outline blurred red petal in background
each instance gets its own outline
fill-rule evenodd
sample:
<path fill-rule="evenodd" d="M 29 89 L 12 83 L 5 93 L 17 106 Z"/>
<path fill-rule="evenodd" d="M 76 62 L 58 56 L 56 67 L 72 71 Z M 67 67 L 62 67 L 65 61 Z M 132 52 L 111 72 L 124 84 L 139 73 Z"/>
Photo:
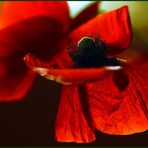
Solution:
<path fill-rule="evenodd" d="M 6 27 L 17 23 L 23 20 L 30 19 L 28 18 L 39 16 L 50 17 L 48 18 L 53 19 L 61 23 L 64 28 L 64 30 L 67 30 L 69 27 L 69 19 L 70 21 L 68 6 L 66 2 L 57 2 L 59 3 L 51 2 L 41 2 L 37 1 L 35 2 L 5 2 L 2 4 L 2 8 L 0 18 L 0 27 L 1 29 Z M 59 11 L 60 9 L 60 13 Z"/>
<path fill-rule="evenodd" d="M 34 73 L 28 69 L 23 61 L 23 58 L 26 53 L 30 52 L 42 58 L 47 59 L 51 59 L 51 53 L 56 53 L 59 49 L 60 48 L 56 46 L 56 42 L 61 40 L 69 27 L 70 20 L 67 3 L 65 2 L 57 2 L 59 3 L 51 2 L 3 2 L 2 7 L 0 18 L 0 63 L 1 61 L 0 68 L 1 66 L 0 74 L 1 72 L 0 79 L 0 101 L 8 101 L 21 99 L 26 93 L 29 89 L 35 77 L 35 73 Z M 52 50 L 54 45 L 54 52 Z"/>

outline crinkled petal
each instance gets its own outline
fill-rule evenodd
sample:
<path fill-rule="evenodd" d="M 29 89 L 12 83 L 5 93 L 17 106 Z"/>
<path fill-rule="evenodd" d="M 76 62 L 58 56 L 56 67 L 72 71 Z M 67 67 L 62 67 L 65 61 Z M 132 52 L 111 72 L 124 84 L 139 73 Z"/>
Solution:
<path fill-rule="evenodd" d="M 105 14 L 100 15 L 89 21 L 73 31 L 70 35 L 71 40 L 77 42 L 83 37 L 85 36 L 89 36 L 91 35 L 95 37 L 95 35 L 99 35 L 106 43 L 107 47 L 107 52 L 109 55 L 113 55 L 121 52 L 127 48 L 128 48 L 131 42 L 132 36 L 131 29 L 131 25 L 129 15 L 128 8 L 129 7 L 125 6 L 119 9 L 104 13 Z"/>
<path fill-rule="evenodd" d="M 85 91 L 83 88 L 83 86 L 71 85 L 73 86 L 64 86 L 62 90 L 61 98 L 58 111 L 57 118 L 56 117 L 55 132 L 56 140 L 60 142 L 67 142 L 86 143 L 93 142 L 95 139 L 95 130 L 88 112 L 87 104 L 85 96 Z"/>
<path fill-rule="evenodd" d="M 108 75 L 105 79 L 97 81 L 94 83 L 90 83 L 86 84 L 86 87 L 90 109 L 90 113 L 95 126 L 97 129 L 105 133 L 111 134 L 122 135 L 126 135 L 141 132 L 148 130 L 148 107 L 147 80 L 148 78 L 146 74 L 141 74 L 145 71 L 142 71 L 142 67 L 138 65 L 132 65 L 131 66 L 127 66 L 124 70 L 116 72 L 111 75 Z M 140 71 L 141 68 L 141 73 Z"/>
<path fill-rule="evenodd" d="M 4 28 L 11 25 L 19 22 L 23 20 L 28 19 L 32 17 L 39 16 L 45 16 L 55 20 L 62 24 L 64 30 L 67 30 L 69 26 L 69 13 L 68 6 L 66 2 L 43 2 L 39 1 L 29 2 L 16 2 L 12 1 L 14 2 L 3 2 L 2 7 L 0 18 L 0 28 Z"/>

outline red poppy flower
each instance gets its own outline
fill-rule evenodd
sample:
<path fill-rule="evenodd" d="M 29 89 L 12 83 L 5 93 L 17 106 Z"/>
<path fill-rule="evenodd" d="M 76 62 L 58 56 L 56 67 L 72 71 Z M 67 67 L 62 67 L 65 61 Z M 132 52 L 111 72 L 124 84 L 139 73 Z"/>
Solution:
<path fill-rule="evenodd" d="M 67 52 L 67 46 L 71 44 L 71 40 L 77 42 L 83 37 L 93 33 L 100 36 L 107 46 L 107 54 L 110 56 L 121 52 L 129 46 L 131 41 L 131 33 L 130 22 L 127 6 L 98 16 L 89 21 L 84 19 L 83 13 L 73 21 L 72 27 L 70 24 L 70 19 L 66 2 L 38 2 L 34 3 L 28 2 L 24 4 L 23 2 L 4 2 L 0 18 L 1 36 L 1 48 L 0 52 L 1 62 L 1 72 L 0 79 L 1 83 L 0 100 L 2 101 L 15 100 L 23 97 L 31 86 L 34 80 L 35 74 L 32 70 L 27 69 L 21 58 L 27 53 L 31 53 L 44 61 L 43 62 L 30 55 L 26 56 L 25 60 L 30 68 L 51 80 L 54 80 L 64 84 L 61 99 L 55 127 L 56 137 L 56 141 L 67 142 L 91 142 L 95 140 L 95 128 L 103 132 L 111 134 L 129 134 L 146 130 L 148 126 L 147 119 L 147 103 L 146 84 L 144 81 L 147 77 L 147 72 L 142 73 L 136 69 L 140 68 L 145 70 L 146 64 L 139 67 L 128 64 L 120 71 L 108 70 L 108 67 L 94 68 L 78 68 L 72 69 L 74 62 Z M 91 14 L 88 8 L 84 13 L 89 14 L 88 19 L 93 17 L 96 13 L 94 10 Z M 96 2 L 91 9 L 97 6 Z M 124 83 L 120 81 L 122 76 Z"/>
<path fill-rule="evenodd" d="M 56 140 L 62 142 L 76 142 L 80 143 L 91 142 L 95 140 L 95 129 L 96 129 L 109 134 L 126 135 L 144 131 L 148 129 L 148 109 L 147 111 L 148 100 L 146 92 L 147 88 L 146 83 L 147 77 L 146 70 L 147 64 L 146 62 L 140 63 L 140 67 L 136 62 L 128 62 L 113 58 L 106 58 L 111 60 L 109 67 L 104 66 L 104 62 L 100 68 L 100 66 L 93 68 L 94 65 L 90 68 L 86 66 L 86 60 L 81 61 L 82 58 L 85 58 L 83 54 L 85 52 L 80 52 L 82 47 L 93 50 L 95 39 L 88 37 L 84 37 L 89 34 L 93 34 L 101 36 L 101 40 L 99 40 L 99 49 L 104 49 L 103 43 L 105 42 L 106 51 L 106 55 L 111 56 L 118 54 L 128 48 L 131 42 L 132 38 L 131 28 L 128 8 L 125 6 L 121 8 L 98 16 L 70 32 L 67 36 L 67 46 L 69 45 L 71 40 L 77 42 L 78 42 L 77 49 L 73 45 L 74 52 L 72 51 L 68 52 L 65 47 L 62 52 L 55 57 L 50 64 L 42 61 L 29 54 L 25 58 L 26 63 L 32 70 L 49 79 L 64 84 L 63 86 L 60 103 L 55 126 Z M 140 72 L 143 68 L 146 72 Z M 98 57 L 100 58 L 104 57 L 104 55 Z M 87 58 L 91 56 L 89 51 L 89 55 Z M 112 64 L 117 66 L 112 67 Z M 92 57 L 91 60 L 95 60 Z"/>

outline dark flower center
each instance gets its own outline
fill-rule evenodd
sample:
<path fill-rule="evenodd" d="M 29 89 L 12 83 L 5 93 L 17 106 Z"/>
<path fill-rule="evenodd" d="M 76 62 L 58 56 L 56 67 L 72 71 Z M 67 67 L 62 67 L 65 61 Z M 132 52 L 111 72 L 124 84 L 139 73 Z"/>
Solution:
<path fill-rule="evenodd" d="M 92 67 L 107 66 L 116 66 L 120 64 L 116 58 L 108 58 L 105 53 L 106 51 L 106 46 L 105 42 L 102 41 L 98 35 L 95 39 L 88 37 L 83 37 L 77 44 L 77 49 L 74 49 L 74 47 L 68 48 L 73 50 L 69 50 L 69 54 L 73 60 L 75 64 L 74 63 L 74 67 L 78 68 L 81 67 Z"/>

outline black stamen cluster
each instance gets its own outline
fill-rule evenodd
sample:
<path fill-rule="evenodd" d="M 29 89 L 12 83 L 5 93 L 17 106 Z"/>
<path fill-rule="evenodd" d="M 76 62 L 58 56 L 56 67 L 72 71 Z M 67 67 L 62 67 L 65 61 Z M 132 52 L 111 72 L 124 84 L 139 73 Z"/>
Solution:
<path fill-rule="evenodd" d="M 98 35 L 95 39 L 88 37 L 84 37 L 78 42 L 77 46 L 78 50 L 70 51 L 69 49 L 69 54 L 73 60 L 75 64 L 74 63 L 74 67 L 92 67 L 97 67 L 107 65 L 118 65 L 118 61 L 114 58 L 107 58 L 106 53 L 105 55 L 106 49 L 106 47 L 105 42 L 102 41 Z"/>

